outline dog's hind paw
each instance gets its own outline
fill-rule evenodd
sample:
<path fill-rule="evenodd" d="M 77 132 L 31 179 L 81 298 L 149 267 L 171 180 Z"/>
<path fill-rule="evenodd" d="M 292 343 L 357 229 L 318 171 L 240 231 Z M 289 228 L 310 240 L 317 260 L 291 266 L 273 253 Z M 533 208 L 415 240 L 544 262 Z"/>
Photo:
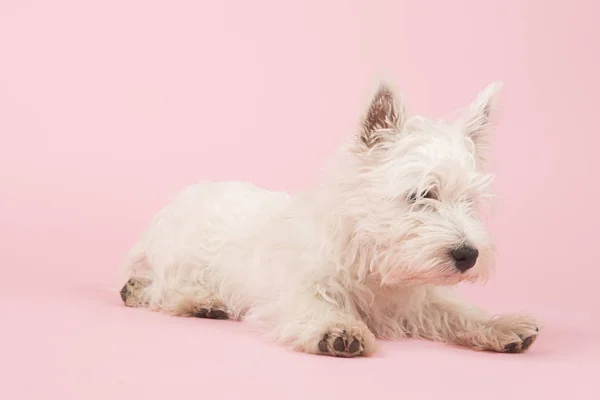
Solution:
<path fill-rule="evenodd" d="M 120 296 L 125 305 L 129 307 L 140 307 L 144 306 L 144 302 L 142 298 L 142 293 L 144 288 L 148 286 L 149 282 L 148 280 L 140 278 L 130 278 L 120 291 Z"/>
<path fill-rule="evenodd" d="M 221 309 L 213 307 L 211 308 L 200 308 L 194 315 L 194 317 L 201 318 L 215 319 L 222 320 L 226 320 L 230 318 L 228 313 L 225 309 Z"/>

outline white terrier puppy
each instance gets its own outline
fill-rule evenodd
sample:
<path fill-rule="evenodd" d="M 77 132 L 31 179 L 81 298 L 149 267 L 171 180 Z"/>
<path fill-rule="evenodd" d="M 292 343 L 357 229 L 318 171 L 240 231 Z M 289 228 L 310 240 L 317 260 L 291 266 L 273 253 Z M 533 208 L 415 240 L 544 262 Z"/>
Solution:
<path fill-rule="evenodd" d="M 373 354 L 376 339 L 421 338 L 456 344 L 479 350 L 516 353 L 527 350 L 539 332 L 534 317 L 512 315 L 490 316 L 484 311 L 458 300 L 448 290 L 461 281 L 485 281 L 493 265 L 493 243 L 478 214 L 489 198 L 492 176 L 482 170 L 500 83 L 489 85 L 458 119 L 450 123 L 433 122 L 421 117 L 406 117 L 403 100 L 386 85 L 380 85 L 364 115 L 357 133 L 340 149 L 317 188 L 295 196 L 264 190 L 246 182 L 198 183 L 185 189 L 155 217 L 154 221 L 128 255 L 124 268 L 128 281 L 120 293 L 126 306 L 141 306 L 179 316 L 242 320 L 259 323 L 264 332 L 280 343 L 308 353 L 347 357 Z"/>

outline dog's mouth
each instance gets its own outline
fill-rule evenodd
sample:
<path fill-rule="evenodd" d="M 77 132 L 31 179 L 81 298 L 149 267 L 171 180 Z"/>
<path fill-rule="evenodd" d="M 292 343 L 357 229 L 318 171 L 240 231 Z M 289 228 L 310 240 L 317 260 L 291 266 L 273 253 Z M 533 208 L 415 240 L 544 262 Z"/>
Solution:
<path fill-rule="evenodd" d="M 422 260 L 415 260 L 407 264 L 385 269 L 379 271 L 379 275 L 380 285 L 385 287 L 404 286 L 414 286 L 426 284 L 444 286 L 452 286 L 462 283 L 477 283 L 486 281 L 488 272 L 482 266 L 480 262 L 475 263 L 474 267 L 466 271 L 460 271 L 455 265 L 455 260 L 449 259 L 445 253 Z"/>
<path fill-rule="evenodd" d="M 386 279 L 382 279 L 381 286 L 414 285 L 433 284 L 443 286 L 453 286 L 462 283 L 476 283 L 485 280 L 485 278 L 474 273 L 462 273 L 457 270 L 454 272 L 452 267 L 441 267 L 442 272 L 436 273 L 432 273 L 421 275 L 417 274 L 411 275 L 402 275 L 394 277 L 386 277 Z"/>
<path fill-rule="evenodd" d="M 464 277 L 455 275 L 440 275 L 435 277 L 419 278 L 418 277 L 412 278 L 403 279 L 402 282 L 407 283 L 419 285 L 426 284 L 434 284 L 439 285 L 450 286 L 455 285 L 463 281 L 464 281 Z"/>
<path fill-rule="evenodd" d="M 440 284 L 453 285 L 460 283 L 475 283 L 479 281 L 480 279 L 479 277 L 472 275 L 466 275 L 458 273 L 451 276 L 449 276 L 441 277 L 440 282 Z"/>

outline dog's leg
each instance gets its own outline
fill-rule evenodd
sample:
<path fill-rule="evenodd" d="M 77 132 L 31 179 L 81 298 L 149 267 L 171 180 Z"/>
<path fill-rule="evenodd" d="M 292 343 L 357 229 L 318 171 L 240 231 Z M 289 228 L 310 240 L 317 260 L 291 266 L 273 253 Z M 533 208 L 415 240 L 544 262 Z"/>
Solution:
<path fill-rule="evenodd" d="M 443 342 L 449 342 L 479 350 L 487 350 L 508 353 L 521 353 L 527 350 L 536 339 L 538 332 L 538 322 L 533 318 L 528 316 L 512 315 L 501 315 L 494 317 L 489 316 L 485 311 L 456 299 L 451 293 L 446 292 L 439 288 L 431 288 L 421 306 L 402 323 L 411 335 Z"/>
<path fill-rule="evenodd" d="M 129 279 L 120 291 L 121 298 L 126 306 L 133 307 L 146 307 L 175 316 L 206 318 L 211 319 L 229 319 L 237 317 L 231 315 L 226 306 L 224 301 L 203 286 L 182 284 L 183 288 L 166 289 L 157 284 L 151 287 L 152 281 L 145 278 L 134 277 Z"/>
<path fill-rule="evenodd" d="M 271 333 L 279 342 L 292 345 L 295 350 L 315 354 L 343 357 L 367 356 L 373 353 L 375 349 L 375 338 L 364 323 L 350 313 L 343 310 L 338 306 L 326 300 L 315 292 L 306 292 L 299 294 L 287 294 L 275 303 L 268 304 L 263 308 L 259 307 L 251 311 L 250 319 L 267 321 L 273 324 Z"/>

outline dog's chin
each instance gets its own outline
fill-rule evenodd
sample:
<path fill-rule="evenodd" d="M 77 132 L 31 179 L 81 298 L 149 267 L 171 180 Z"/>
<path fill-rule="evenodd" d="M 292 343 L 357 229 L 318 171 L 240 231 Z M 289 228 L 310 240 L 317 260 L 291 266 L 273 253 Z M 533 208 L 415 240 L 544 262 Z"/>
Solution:
<path fill-rule="evenodd" d="M 439 286 L 454 286 L 463 283 L 473 283 L 486 282 L 487 276 L 472 272 L 462 273 L 453 267 L 444 265 L 439 267 L 435 270 L 424 273 L 406 274 L 397 275 L 389 274 L 381 279 L 381 286 L 391 287 L 396 286 L 434 285 Z"/>
<path fill-rule="evenodd" d="M 452 286 L 456 285 L 460 283 L 475 283 L 479 282 L 484 279 L 476 275 L 472 275 L 459 273 L 457 273 L 447 276 L 441 276 L 436 279 L 432 279 L 431 283 L 440 286 Z"/>
<path fill-rule="evenodd" d="M 488 278 L 488 270 L 482 265 L 478 263 L 471 269 L 465 272 L 461 272 L 456 269 L 453 263 L 445 263 L 436 268 L 435 272 L 430 273 L 427 277 L 428 282 L 426 283 L 442 286 L 453 286 L 462 283 L 469 283 L 473 284 L 486 282 Z"/>

